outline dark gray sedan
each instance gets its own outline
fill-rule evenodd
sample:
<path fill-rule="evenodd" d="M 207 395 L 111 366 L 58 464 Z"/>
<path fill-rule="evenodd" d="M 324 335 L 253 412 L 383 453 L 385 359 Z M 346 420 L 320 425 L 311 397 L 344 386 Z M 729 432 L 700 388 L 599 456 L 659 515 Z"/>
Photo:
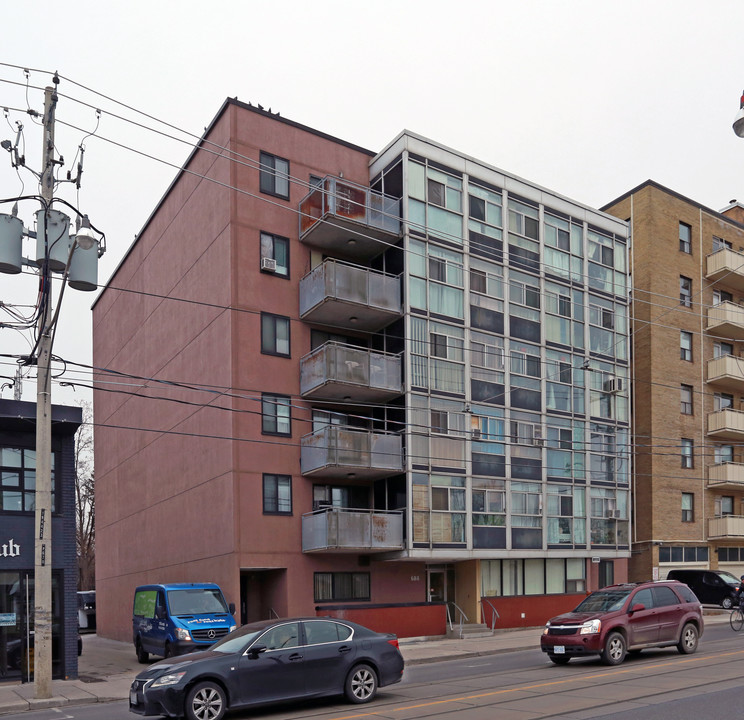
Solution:
<path fill-rule="evenodd" d="M 191 720 L 220 720 L 228 709 L 293 700 L 344 694 L 352 703 L 367 703 L 374 698 L 378 688 L 400 682 L 404 664 L 395 635 L 378 633 L 349 621 L 315 617 L 286 619 L 247 624 L 234 631 L 207 650 L 164 660 L 153 664 L 137 676 L 130 689 L 130 711 L 143 715 L 185 716 Z"/>

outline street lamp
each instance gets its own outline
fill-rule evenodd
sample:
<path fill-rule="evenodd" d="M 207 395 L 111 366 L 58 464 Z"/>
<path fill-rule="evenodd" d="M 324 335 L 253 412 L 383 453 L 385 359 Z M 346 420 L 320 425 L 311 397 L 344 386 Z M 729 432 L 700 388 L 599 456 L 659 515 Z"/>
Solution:
<path fill-rule="evenodd" d="M 735 118 L 733 124 L 733 129 L 736 135 L 741 138 L 744 138 L 744 95 L 743 93 L 740 102 L 740 109 Z"/>

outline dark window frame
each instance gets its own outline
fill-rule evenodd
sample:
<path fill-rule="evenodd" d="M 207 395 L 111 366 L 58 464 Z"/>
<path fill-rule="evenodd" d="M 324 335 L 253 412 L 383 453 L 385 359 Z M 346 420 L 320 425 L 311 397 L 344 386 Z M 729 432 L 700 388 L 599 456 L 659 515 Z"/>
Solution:
<path fill-rule="evenodd" d="M 692 254 L 691 244 L 692 236 L 692 226 L 681 221 L 679 223 L 679 251 L 689 254 Z"/>
<path fill-rule="evenodd" d="M 262 490 L 263 515 L 276 515 L 289 516 L 293 515 L 293 507 L 292 476 L 284 474 L 263 473 Z M 279 486 L 281 481 L 284 481 L 289 490 L 289 510 L 284 510 L 280 509 Z M 267 493 L 267 483 L 273 483 L 273 487 L 274 493 Z"/>
<path fill-rule="evenodd" d="M 291 358 L 291 319 L 287 316 L 270 313 L 261 312 L 261 354 Z M 288 349 L 286 353 L 280 352 L 277 348 L 277 321 L 286 321 L 287 333 L 287 341 Z M 273 349 L 269 347 L 265 346 L 265 325 L 270 323 L 274 326 L 272 327 L 273 335 Z"/>
<path fill-rule="evenodd" d="M 264 151 L 260 151 L 259 184 L 260 192 L 287 200 L 290 198 L 290 163 L 288 159 Z M 286 194 L 277 188 L 277 179 L 286 184 Z M 277 160 L 286 164 L 286 170 L 282 169 L 277 170 Z M 279 177 L 280 174 L 285 177 Z"/>
<path fill-rule="evenodd" d="M 314 572 L 314 602 L 364 601 L 370 601 L 371 597 L 371 577 L 369 572 Z M 331 582 L 331 590 L 330 597 L 320 597 L 318 583 L 321 576 L 330 576 Z M 346 596 L 337 592 L 337 584 L 343 577 L 350 576 L 351 596 Z M 359 594 L 355 595 L 355 577 L 359 579 L 364 578 L 364 584 L 366 584 L 366 594 Z"/>
<path fill-rule="evenodd" d="M 16 450 L 21 452 L 21 467 L 9 466 L 0 466 L 0 515 L 5 514 L 19 515 L 35 513 L 36 487 L 36 475 L 37 469 L 35 453 L 35 447 L 30 447 L 14 443 L 0 444 L 0 449 Z M 52 451 L 51 466 L 52 490 L 51 501 L 52 511 L 55 515 L 59 513 L 57 488 L 57 480 L 59 476 L 59 470 L 58 463 L 60 454 L 56 451 Z M 12 493 L 20 493 L 21 510 L 4 508 L 3 496 L 5 492 Z M 6 484 L 3 478 L 17 472 L 19 480 L 18 485 L 14 485 L 9 482 Z M 26 467 L 26 451 L 34 453 L 34 467 Z M 27 488 L 26 473 L 34 474 L 33 488 Z M 30 497 L 34 507 L 26 508 L 26 498 Z"/>
<path fill-rule="evenodd" d="M 681 505 L 681 521 L 684 523 L 690 523 L 694 522 L 694 493 L 682 492 L 681 494 L 682 498 Z M 690 507 L 685 509 L 685 498 L 689 498 Z"/>
<path fill-rule="evenodd" d="M 694 469 L 694 440 L 687 438 L 681 438 L 681 468 L 686 469 Z M 687 452 L 688 448 L 690 452 Z"/>
<path fill-rule="evenodd" d="M 680 330 L 680 359 L 689 362 L 693 362 L 693 333 L 688 331 Z M 684 341 L 689 341 L 688 347 L 685 347 Z"/>
<path fill-rule="evenodd" d="M 692 307 L 692 279 L 682 275 L 680 275 L 680 305 L 687 307 Z"/>
<path fill-rule="evenodd" d="M 276 261 L 276 253 L 277 244 L 283 245 L 285 249 L 286 267 L 277 265 L 277 269 L 273 271 L 261 269 L 261 272 L 285 279 L 290 279 L 290 238 L 266 231 L 261 230 L 259 246 L 261 259 L 268 258 Z M 267 238 L 271 244 L 271 254 L 264 253 L 264 238 Z"/>
<path fill-rule="evenodd" d="M 680 387 L 680 413 L 686 415 L 694 415 L 694 401 L 693 394 L 694 390 L 692 385 L 681 384 Z M 689 401 L 683 398 L 683 393 L 688 394 L 689 396 Z"/>
<path fill-rule="evenodd" d="M 262 435 L 269 435 L 287 437 L 291 437 L 292 431 L 291 396 L 274 393 L 262 393 Z M 283 432 L 277 429 L 279 425 L 278 420 L 279 416 L 277 411 L 280 405 L 288 407 L 288 415 L 287 419 L 289 426 L 289 431 Z M 273 421 L 274 429 L 266 426 Z"/>

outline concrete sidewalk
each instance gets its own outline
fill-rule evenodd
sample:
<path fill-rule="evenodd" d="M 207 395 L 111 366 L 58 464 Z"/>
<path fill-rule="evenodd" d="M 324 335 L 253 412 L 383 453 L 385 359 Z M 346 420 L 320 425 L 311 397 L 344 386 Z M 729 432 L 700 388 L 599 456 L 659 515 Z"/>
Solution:
<path fill-rule="evenodd" d="M 143 667 L 137 661 L 132 644 L 101 638 L 96 635 L 83 635 L 83 653 L 79 660 L 79 677 L 75 680 L 53 680 L 53 697 L 45 700 L 34 699 L 34 683 L 0 682 L 0 715 L 60 706 L 128 700 L 131 681 Z M 542 626 L 523 629 L 496 630 L 492 636 L 460 639 L 400 639 L 400 648 L 407 665 L 418 664 L 538 648 Z M 706 609 L 705 624 L 728 622 L 729 613 Z"/>

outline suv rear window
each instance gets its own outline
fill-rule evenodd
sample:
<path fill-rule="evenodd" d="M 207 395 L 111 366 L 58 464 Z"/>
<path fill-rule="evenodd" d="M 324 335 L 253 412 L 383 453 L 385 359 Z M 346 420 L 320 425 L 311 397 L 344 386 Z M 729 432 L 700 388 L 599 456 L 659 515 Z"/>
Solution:
<path fill-rule="evenodd" d="M 685 602 L 699 603 L 699 601 L 692 590 L 685 584 L 680 583 L 679 585 L 675 585 L 674 588 L 677 594 L 681 596 Z"/>

